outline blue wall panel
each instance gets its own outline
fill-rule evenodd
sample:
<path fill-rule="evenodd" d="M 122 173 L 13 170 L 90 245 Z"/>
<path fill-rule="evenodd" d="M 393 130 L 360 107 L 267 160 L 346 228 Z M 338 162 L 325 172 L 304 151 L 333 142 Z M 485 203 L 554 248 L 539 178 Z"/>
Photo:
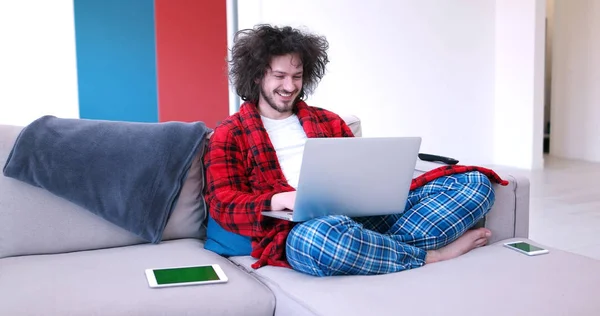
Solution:
<path fill-rule="evenodd" d="M 74 0 L 75 36 L 76 40 L 80 118 L 111 120 L 145 122 L 158 122 L 158 110 L 156 56 L 154 16 L 154 0 Z"/>

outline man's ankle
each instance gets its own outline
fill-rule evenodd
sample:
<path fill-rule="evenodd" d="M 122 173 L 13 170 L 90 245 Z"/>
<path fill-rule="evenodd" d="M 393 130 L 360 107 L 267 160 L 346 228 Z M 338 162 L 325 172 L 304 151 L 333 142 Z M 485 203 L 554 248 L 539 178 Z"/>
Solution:
<path fill-rule="evenodd" d="M 436 262 L 441 261 L 441 255 L 439 251 L 437 250 L 428 250 L 425 259 L 425 264 L 435 263 Z"/>

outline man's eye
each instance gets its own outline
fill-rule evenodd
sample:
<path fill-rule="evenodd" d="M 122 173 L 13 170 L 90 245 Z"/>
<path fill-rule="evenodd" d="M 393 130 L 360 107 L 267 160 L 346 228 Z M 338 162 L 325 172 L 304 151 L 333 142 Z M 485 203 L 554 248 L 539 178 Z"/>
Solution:
<path fill-rule="evenodd" d="M 284 79 L 284 76 L 276 75 L 275 77 L 278 79 Z"/>
<path fill-rule="evenodd" d="M 302 76 L 295 76 L 294 78 L 295 80 L 299 80 L 302 79 Z"/>

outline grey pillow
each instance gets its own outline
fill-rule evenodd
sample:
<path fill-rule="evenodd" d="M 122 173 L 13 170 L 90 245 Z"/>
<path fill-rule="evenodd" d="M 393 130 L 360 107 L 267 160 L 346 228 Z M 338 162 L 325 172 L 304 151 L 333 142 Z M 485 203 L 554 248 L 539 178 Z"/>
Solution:
<path fill-rule="evenodd" d="M 187 177 L 183 185 L 177 202 L 164 230 L 162 239 L 165 240 L 185 238 L 195 238 L 204 239 L 206 236 L 206 230 L 205 221 L 207 216 L 207 212 L 203 194 L 204 182 L 204 171 L 202 158 L 204 151 L 200 150 L 199 154 L 194 158 Z"/>
<path fill-rule="evenodd" d="M 79 206 L 38 187 L 4 176 L 0 173 L 0 258 L 19 255 L 48 254 L 124 246 L 145 243 L 141 238 L 111 223 Z M 206 211 L 202 194 L 204 182 L 204 171 L 201 158 L 203 151 L 199 150 L 198 155 L 193 159 L 191 167 L 182 187 L 179 197 L 164 230 L 162 240 L 185 238 L 205 238 L 204 222 Z M 14 126 L 0 125 L 0 166 L 4 165 L 9 154 L 22 127 Z"/>
<path fill-rule="evenodd" d="M 59 118 L 52 116 L 43 116 L 25 127 L 19 135 L 3 169 L 4 175 L 50 191 L 127 230 L 150 242 L 159 243 L 167 222 L 177 201 L 193 160 L 205 143 L 205 138 L 209 131 L 203 122 L 181 122 L 147 123 Z"/>

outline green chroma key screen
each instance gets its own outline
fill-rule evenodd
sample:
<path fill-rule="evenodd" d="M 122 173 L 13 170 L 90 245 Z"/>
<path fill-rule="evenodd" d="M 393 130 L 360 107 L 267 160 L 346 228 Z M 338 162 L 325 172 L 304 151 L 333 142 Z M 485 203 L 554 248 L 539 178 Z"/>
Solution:
<path fill-rule="evenodd" d="M 543 248 L 540 248 L 530 244 L 524 242 L 520 242 L 518 243 L 512 244 L 509 246 L 528 252 L 543 250 Z"/>
<path fill-rule="evenodd" d="M 195 282 L 206 281 L 212 281 L 219 280 L 219 278 L 212 266 L 199 266 L 197 267 L 171 268 L 169 269 L 157 269 L 153 271 L 157 282 L 160 285 L 164 284 L 181 283 Z"/>

